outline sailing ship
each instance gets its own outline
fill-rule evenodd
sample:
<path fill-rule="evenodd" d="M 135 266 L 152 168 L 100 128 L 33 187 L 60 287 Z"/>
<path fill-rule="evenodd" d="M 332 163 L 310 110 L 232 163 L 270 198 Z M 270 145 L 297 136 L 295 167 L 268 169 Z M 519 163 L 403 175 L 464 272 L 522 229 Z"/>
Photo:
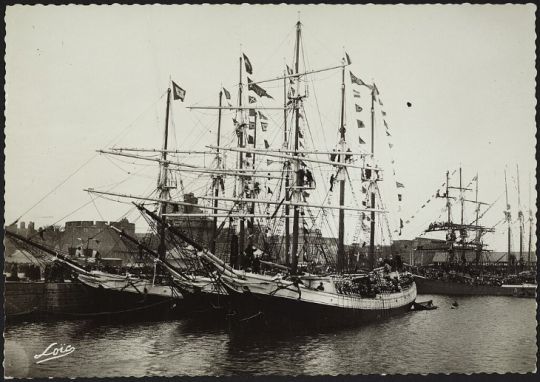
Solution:
<path fill-rule="evenodd" d="M 459 186 L 450 186 L 450 171 L 446 173 L 445 191 L 441 194 L 439 189 L 435 197 L 446 199 L 447 220 L 443 222 L 432 222 L 424 232 L 442 232 L 446 234 L 445 241 L 430 249 L 437 254 L 444 254 L 446 258 L 441 260 L 439 265 L 431 265 L 420 267 L 414 277 L 420 294 L 475 295 L 485 295 L 534 297 L 536 289 L 535 280 L 535 273 L 525 270 L 523 247 L 524 216 L 521 207 L 518 213 L 519 233 L 520 241 L 519 264 L 512 251 L 511 245 L 512 233 L 512 221 L 505 170 L 505 184 L 506 206 L 503 220 L 507 226 L 507 238 L 508 242 L 507 259 L 506 265 L 488 262 L 487 255 L 490 251 L 484 241 L 484 234 L 495 232 L 495 228 L 479 224 L 480 219 L 493 205 L 478 200 L 478 174 L 471 180 L 467 186 L 463 186 L 462 169 L 459 168 Z M 466 203 L 476 204 L 474 221 L 467 223 L 464 219 L 465 207 Z M 460 222 L 456 224 L 453 220 L 452 209 L 456 203 L 460 203 Z M 475 191 L 475 199 L 466 199 L 465 192 Z M 518 205 L 521 205 L 519 187 L 519 169 L 517 169 L 518 195 Z M 527 265 L 530 265 L 530 245 Z M 453 189 L 458 192 L 459 196 L 452 194 Z M 475 189 L 470 188 L 471 183 L 475 183 Z M 480 213 L 483 206 L 488 207 Z M 532 226 L 532 219 L 528 222 Z"/>
<path fill-rule="evenodd" d="M 377 214 L 383 215 L 386 211 L 376 202 L 380 195 L 377 184 L 382 178 L 382 170 L 375 161 L 374 106 L 378 93 L 376 85 L 368 85 L 350 72 L 351 82 L 370 88 L 371 102 L 371 151 L 353 150 L 347 141 L 345 107 L 346 82 L 345 77 L 346 69 L 351 63 L 347 53 L 340 64 L 324 69 L 300 71 L 301 22 L 296 23 L 295 62 L 283 75 L 270 80 L 254 81 L 243 73 L 252 74 L 253 66 L 244 53 L 239 58 L 239 81 L 237 106 L 223 106 L 221 90 L 219 106 L 194 106 L 190 109 L 218 110 L 218 144 L 207 146 L 216 153 L 215 167 L 210 168 L 163 160 L 168 166 L 173 166 L 180 172 L 192 171 L 213 174 L 212 196 L 202 195 L 198 199 L 210 201 L 212 205 L 198 207 L 212 209 L 212 213 L 190 214 L 176 212 L 156 214 L 139 204 L 139 209 L 157 223 L 157 230 L 187 243 L 182 250 L 198 257 L 204 265 L 213 267 L 212 273 L 229 295 L 232 319 L 236 322 L 251 322 L 260 317 L 265 323 L 276 320 L 321 326 L 357 324 L 409 310 L 416 298 L 416 287 L 412 276 L 387 264 L 375 269 L 375 223 Z M 310 74 L 341 69 L 341 103 L 339 141 L 333 150 L 306 150 L 303 138 L 307 132 L 303 104 L 308 95 L 305 80 Z M 330 274 L 310 274 L 302 271 L 299 262 L 305 247 L 313 244 L 306 242 L 307 224 L 303 224 L 313 209 L 324 211 L 338 210 L 338 231 L 336 267 Z M 358 224 L 364 223 L 367 217 L 371 223 L 369 248 L 370 270 L 351 274 L 347 266 L 345 248 L 345 211 L 357 212 Z M 253 260 L 252 251 L 258 246 L 262 231 L 267 233 L 276 221 L 283 222 L 282 236 L 285 242 L 285 275 L 256 272 L 260 265 L 260 259 Z M 265 149 L 256 147 L 257 117 L 261 123 L 261 130 L 265 131 L 267 117 L 262 113 L 266 110 L 282 110 L 284 117 L 284 132 L 283 147 L 272 150 L 265 139 Z M 212 239 L 207 248 L 170 223 L 174 217 L 196 217 L 213 218 Z M 315 190 L 317 182 L 311 168 L 313 164 L 327 167 L 332 173 L 330 179 L 330 194 L 335 183 L 339 183 L 339 204 L 309 202 L 309 191 Z M 234 236 L 227 262 L 214 254 L 218 217 L 223 219 L 220 229 L 227 222 L 239 233 Z M 221 110 L 233 110 L 237 146 L 220 145 Z M 273 81 L 283 82 L 284 100 L 282 107 L 262 107 L 261 97 L 272 98 L 260 84 Z M 351 180 L 353 171 L 359 173 L 358 182 L 366 191 L 367 199 L 362 205 L 354 195 L 354 187 Z M 261 177 L 265 182 L 265 191 L 271 179 L 279 180 L 279 198 L 271 197 L 272 192 L 261 191 Z M 234 179 L 233 196 L 224 195 L 223 178 L 231 175 Z M 225 168 L 222 152 L 236 153 L 235 168 Z M 271 164 L 274 159 L 279 159 L 281 176 L 271 176 L 271 170 L 259 163 Z M 353 200 L 357 205 L 345 205 L 347 185 L 352 189 Z M 304 237 L 304 246 L 300 246 L 300 236 Z M 288 128 L 289 116 L 293 127 Z M 265 207 L 264 211 L 257 213 L 261 206 Z M 231 99 L 228 90 L 225 98 Z M 315 158 L 320 154 L 327 158 Z M 275 206 L 273 213 L 269 206 Z"/>
<path fill-rule="evenodd" d="M 86 308 L 79 312 L 63 313 L 67 316 L 74 317 L 97 317 L 105 315 L 109 316 L 131 314 L 136 312 L 140 315 L 145 312 L 166 313 L 174 309 L 183 298 L 178 288 L 171 283 L 158 285 L 149 280 L 127 274 L 123 275 L 105 272 L 98 269 L 92 269 L 86 264 L 79 263 L 77 259 L 30 238 L 25 237 L 13 232 L 8 228 L 5 232 L 6 236 L 12 240 L 18 245 L 34 253 L 39 257 L 45 256 L 49 259 L 70 271 L 74 282 L 79 282 L 89 289 L 92 295 L 91 302 Z"/>

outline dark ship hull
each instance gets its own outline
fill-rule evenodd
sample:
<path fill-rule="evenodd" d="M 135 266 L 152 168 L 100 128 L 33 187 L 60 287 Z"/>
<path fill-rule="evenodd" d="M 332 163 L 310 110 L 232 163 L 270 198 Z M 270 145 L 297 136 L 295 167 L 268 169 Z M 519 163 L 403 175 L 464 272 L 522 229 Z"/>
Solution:
<path fill-rule="evenodd" d="M 280 330 L 304 328 L 315 329 L 320 329 L 355 326 L 381 320 L 399 314 L 410 311 L 416 297 L 416 289 L 413 284 L 409 291 L 404 292 L 405 296 L 396 294 L 395 303 L 399 300 L 404 302 L 381 308 L 374 307 L 370 308 L 348 307 L 345 301 L 351 296 L 341 296 L 343 303 L 332 304 L 318 303 L 301 298 L 295 299 L 273 295 L 241 291 L 226 285 L 230 298 L 230 306 L 229 321 L 232 326 L 242 328 L 250 326 L 272 328 Z"/>

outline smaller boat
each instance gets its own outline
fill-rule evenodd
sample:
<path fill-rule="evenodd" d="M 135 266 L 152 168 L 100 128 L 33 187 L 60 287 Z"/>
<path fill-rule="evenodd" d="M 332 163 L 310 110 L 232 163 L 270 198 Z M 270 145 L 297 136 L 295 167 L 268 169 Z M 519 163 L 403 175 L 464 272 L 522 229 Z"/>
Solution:
<path fill-rule="evenodd" d="M 427 300 L 429 301 L 419 302 L 414 302 L 411 308 L 411 309 L 416 311 L 425 310 L 434 310 L 438 308 L 437 306 L 433 305 L 433 301 L 431 300 Z"/>

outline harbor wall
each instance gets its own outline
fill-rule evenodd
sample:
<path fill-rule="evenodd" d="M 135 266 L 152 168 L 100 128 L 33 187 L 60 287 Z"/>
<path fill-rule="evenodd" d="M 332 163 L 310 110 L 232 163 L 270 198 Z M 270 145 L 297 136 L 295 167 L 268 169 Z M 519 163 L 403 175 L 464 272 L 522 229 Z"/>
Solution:
<path fill-rule="evenodd" d="M 21 317 L 29 315 L 44 315 L 53 314 L 76 313 L 87 311 L 94 303 L 94 299 L 91 291 L 83 285 L 78 283 L 56 283 L 34 282 L 8 282 L 5 282 L 5 313 L 8 318 L 12 318 Z"/>

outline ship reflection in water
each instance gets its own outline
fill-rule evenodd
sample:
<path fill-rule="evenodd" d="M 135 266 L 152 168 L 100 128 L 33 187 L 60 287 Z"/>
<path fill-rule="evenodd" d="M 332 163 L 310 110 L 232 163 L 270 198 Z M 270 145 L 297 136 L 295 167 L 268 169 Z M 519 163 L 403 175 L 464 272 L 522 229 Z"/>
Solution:
<path fill-rule="evenodd" d="M 437 310 L 414 312 L 357 328 L 321 332 L 273 333 L 256 332 L 244 333 L 228 330 L 227 324 L 205 323 L 186 320 L 121 323 L 100 323 L 92 320 L 11 324 L 6 329 L 6 376 L 23 377 L 81 377 L 207 375 L 221 376 L 236 375 L 279 375 L 432 373 L 529 372 L 535 369 L 537 347 L 535 339 L 535 300 L 506 297 L 459 297 L 459 309 L 450 309 L 454 298 L 423 295 L 420 300 L 433 299 L 434 304 L 440 306 Z M 37 364 L 33 358 L 54 342 L 74 347 L 75 351 L 64 357 Z"/>

